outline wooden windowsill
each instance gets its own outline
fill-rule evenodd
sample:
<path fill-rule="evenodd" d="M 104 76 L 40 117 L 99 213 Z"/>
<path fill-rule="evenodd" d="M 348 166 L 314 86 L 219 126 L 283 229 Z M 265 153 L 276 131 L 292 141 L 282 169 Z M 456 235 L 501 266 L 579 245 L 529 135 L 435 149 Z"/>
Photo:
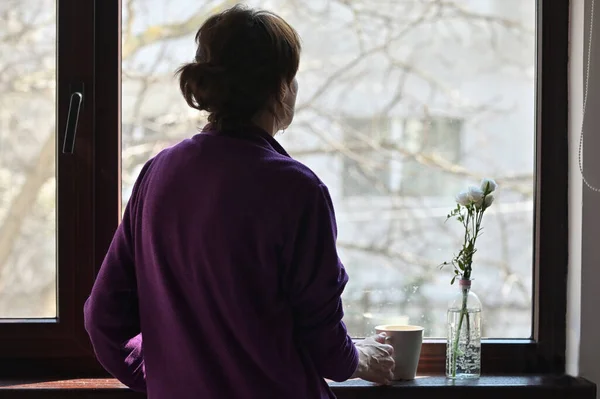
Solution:
<path fill-rule="evenodd" d="M 477 380 L 453 382 L 441 376 L 422 376 L 413 381 L 398 382 L 389 387 L 378 387 L 360 380 L 353 380 L 342 383 L 330 383 L 338 399 L 380 398 L 378 399 L 397 398 L 409 399 L 414 398 L 425 399 L 429 398 L 460 399 L 480 398 L 539 399 L 596 399 L 596 388 L 594 384 L 582 378 L 566 376 L 522 375 L 524 376 L 484 376 Z M 114 379 L 85 379 L 13 381 L 0 381 L 0 397 L 4 399 L 23 399 L 38 398 L 42 399 L 83 398 L 89 399 L 98 398 L 125 399 L 143 398 L 144 395 L 134 393 Z"/>

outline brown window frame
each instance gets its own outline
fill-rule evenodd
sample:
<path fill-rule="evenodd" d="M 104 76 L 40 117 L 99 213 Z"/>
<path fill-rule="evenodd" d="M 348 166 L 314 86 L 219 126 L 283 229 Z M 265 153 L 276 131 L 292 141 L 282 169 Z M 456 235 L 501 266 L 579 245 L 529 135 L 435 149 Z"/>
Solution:
<path fill-rule="evenodd" d="M 58 177 L 58 319 L 0 323 L 0 377 L 49 376 L 81 377 L 106 375 L 96 362 L 83 327 L 82 307 L 120 218 L 121 183 L 120 178 L 121 148 L 120 142 L 121 82 L 121 0 L 58 0 L 58 18 L 57 151 L 61 148 L 68 104 L 70 82 L 85 83 L 86 97 L 77 135 L 75 155 L 68 156 L 57 152 Z M 482 364 L 484 373 L 521 374 L 526 373 L 563 373 L 565 369 L 566 309 L 568 246 L 568 76 L 569 0 L 537 1 L 537 98 L 535 187 L 532 337 L 528 339 L 485 340 L 482 345 Z M 427 340 L 423 346 L 419 373 L 438 374 L 444 372 L 445 342 L 440 340 Z"/>

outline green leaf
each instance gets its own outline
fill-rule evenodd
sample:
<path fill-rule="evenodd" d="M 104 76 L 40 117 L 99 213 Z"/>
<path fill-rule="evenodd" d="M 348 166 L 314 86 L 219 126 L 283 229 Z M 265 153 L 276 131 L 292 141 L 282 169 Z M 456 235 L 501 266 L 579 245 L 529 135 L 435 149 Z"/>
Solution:
<path fill-rule="evenodd" d="M 454 276 L 451 280 L 451 285 L 453 285 L 455 281 L 457 276 Z"/>

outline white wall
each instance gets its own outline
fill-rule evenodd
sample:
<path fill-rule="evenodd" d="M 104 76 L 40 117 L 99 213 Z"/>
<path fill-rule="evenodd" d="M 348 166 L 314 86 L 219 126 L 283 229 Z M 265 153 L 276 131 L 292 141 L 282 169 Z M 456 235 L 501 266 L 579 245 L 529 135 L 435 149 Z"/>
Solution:
<path fill-rule="evenodd" d="M 571 114 L 570 129 L 570 214 L 570 242 L 568 323 L 567 342 L 567 372 L 584 377 L 600 385 L 600 297 L 598 289 L 600 285 L 600 193 L 593 192 L 581 184 L 578 166 L 578 142 L 580 133 L 583 86 L 589 29 L 589 23 L 592 0 L 571 0 L 571 11 L 570 110 Z M 596 186 L 600 186 L 600 158 L 597 153 L 600 147 L 600 58 L 600 0 L 596 5 L 595 27 L 594 32 L 586 116 L 584 124 L 585 141 L 583 154 L 585 174 L 589 182 Z"/>
<path fill-rule="evenodd" d="M 581 312 L 581 234 L 582 212 L 582 183 L 578 165 L 577 153 L 579 142 L 579 133 L 581 128 L 583 96 L 583 61 L 584 33 L 583 25 L 584 17 L 584 0 L 571 2 L 570 21 L 569 103 L 569 197 L 569 263 L 568 286 L 567 321 L 567 335 L 566 372 L 576 376 L 579 372 L 579 360 Z"/>

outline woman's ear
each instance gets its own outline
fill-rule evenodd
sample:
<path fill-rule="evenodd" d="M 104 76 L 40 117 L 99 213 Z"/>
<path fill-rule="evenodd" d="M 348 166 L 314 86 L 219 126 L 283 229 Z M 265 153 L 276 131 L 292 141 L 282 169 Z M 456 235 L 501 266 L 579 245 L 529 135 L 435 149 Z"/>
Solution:
<path fill-rule="evenodd" d="M 282 99 L 279 105 L 281 109 L 281 113 L 279 114 L 279 118 L 281 122 L 281 129 L 285 129 L 292 123 L 295 111 L 295 107 L 298 88 L 297 80 L 295 78 L 289 83 L 286 82 L 283 86 L 282 95 Z"/>

